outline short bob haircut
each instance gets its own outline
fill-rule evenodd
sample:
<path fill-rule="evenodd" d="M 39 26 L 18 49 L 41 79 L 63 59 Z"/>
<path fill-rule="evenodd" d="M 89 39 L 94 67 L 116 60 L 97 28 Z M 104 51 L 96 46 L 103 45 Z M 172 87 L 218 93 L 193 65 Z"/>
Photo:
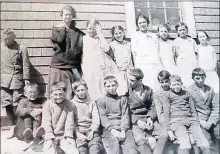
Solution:
<path fill-rule="evenodd" d="M 182 84 L 183 84 L 181 77 L 178 75 L 172 75 L 169 77 L 170 83 L 173 82 L 178 82 Z"/>
<path fill-rule="evenodd" d="M 118 82 L 115 76 L 109 75 L 110 76 L 106 76 L 104 79 L 104 87 L 108 81 L 112 81 L 116 83 L 117 85 L 118 83 Z"/>
<path fill-rule="evenodd" d="M 65 92 L 66 92 L 67 88 L 66 90 L 66 86 L 64 82 L 55 82 L 51 85 L 50 92 L 52 93 L 57 90 L 61 90 Z"/>
<path fill-rule="evenodd" d="M 188 32 L 188 27 L 185 23 L 181 22 L 179 22 L 175 27 L 176 31 L 178 31 L 178 28 L 182 26 L 186 26 L 185 27 Z"/>
<path fill-rule="evenodd" d="M 195 76 L 205 76 L 206 78 L 206 74 L 205 71 L 201 68 L 195 68 L 192 72 L 192 78 L 193 80 Z"/>
<path fill-rule="evenodd" d="M 76 19 L 76 11 L 73 7 L 69 5 L 65 5 L 61 10 L 60 12 L 60 16 L 64 15 L 63 14 L 63 10 L 66 9 L 64 10 L 69 10 L 71 13 L 74 19 L 75 17 Z"/>
<path fill-rule="evenodd" d="M 159 82 L 165 80 L 169 80 L 169 78 L 171 75 L 168 71 L 164 70 L 163 70 L 159 72 L 157 78 Z"/>
<path fill-rule="evenodd" d="M 138 28 L 139 30 L 138 24 L 138 20 L 141 18 L 145 19 L 148 25 L 149 25 L 150 21 L 149 18 L 144 15 L 140 15 L 136 17 L 136 25 Z"/>
<path fill-rule="evenodd" d="M 135 80 L 139 80 L 143 79 L 144 75 L 144 74 L 141 69 L 137 68 L 133 69 L 131 69 L 129 73 L 129 75 L 133 76 L 137 79 Z"/>
<path fill-rule="evenodd" d="M 74 92 L 78 87 L 78 86 L 83 85 L 87 90 L 88 88 L 87 83 L 83 80 L 80 80 L 76 81 L 72 84 L 72 88 Z"/>
<path fill-rule="evenodd" d="M 197 40 L 200 45 L 200 42 L 198 38 L 198 34 L 200 33 L 204 33 L 206 36 L 208 41 L 210 41 L 210 38 L 206 31 L 199 31 L 197 34 Z"/>

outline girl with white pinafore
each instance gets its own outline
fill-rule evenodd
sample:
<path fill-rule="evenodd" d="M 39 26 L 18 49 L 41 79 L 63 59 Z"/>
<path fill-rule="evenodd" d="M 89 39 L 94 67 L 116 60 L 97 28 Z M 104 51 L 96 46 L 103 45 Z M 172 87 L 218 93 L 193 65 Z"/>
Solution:
<path fill-rule="evenodd" d="M 88 34 L 83 37 L 83 53 L 82 64 L 83 78 L 86 82 L 88 86 L 88 90 L 91 100 L 97 100 L 97 99 L 105 94 L 104 85 L 104 78 L 107 76 L 112 75 L 116 77 L 119 84 L 117 91 L 119 95 L 125 95 L 128 90 L 126 89 L 125 88 L 127 84 L 120 72 L 117 66 L 113 60 L 108 54 L 110 50 L 110 46 L 107 41 L 104 37 L 101 27 L 99 23 L 96 19 L 95 19 L 88 21 L 87 26 L 87 28 Z"/>
<path fill-rule="evenodd" d="M 158 43 L 157 45 L 158 40 L 157 36 L 147 30 L 149 24 L 149 20 L 146 16 L 141 15 L 137 17 L 136 24 L 139 30 L 140 31 L 135 32 L 131 37 L 131 47 L 134 58 L 134 64 L 135 68 L 138 68 L 142 70 L 144 74 L 143 83 L 148 86 L 152 88 L 154 91 L 158 90 L 160 86 L 157 80 L 157 76 L 160 71 L 164 69 L 163 65 L 162 65 L 160 57 L 159 58 Z"/>
<path fill-rule="evenodd" d="M 181 22 L 175 26 L 175 28 L 178 34 L 178 36 L 174 41 L 174 42 L 177 46 L 177 55 L 178 55 L 176 63 L 177 63 L 177 75 L 178 73 L 181 77 L 183 81 L 184 86 L 186 87 L 190 86 L 193 82 L 191 74 L 192 74 L 192 70 L 198 67 L 197 52 L 198 54 L 197 45 L 194 39 L 193 39 L 187 35 L 188 31 L 188 28 L 186 24 Z"/>
<path fill-rule="evenodd" d="M 113 26 L 111 30 L 112 36 L 112 40 L 113 40 L 110 44 L 111 48 L 113 52 L 114 58 L 114 60 L 120 71 L 123 74 L 124 78 L 127 82 L 128 85 L 128 80 L 127 76 L 128 76 L 130 70 L 134 68 L 132 58 L 131 47 L 130 42 L 126 41 L 125 32 L 124 28 L 121 26 Z"/>
<path fill-rule="evenodd" d="M 216 69 L 217 61 L 215 49 L 214 47 L 208 44 L 208 42 L 210 39 L 208 35 L 205 31 L 202 31 L 198 33 L 197 38 L 199 42 L 198 49 L 199 60 L 198 58 L 199 67 L 205 70 L 206 74 L 206 78 L 205 83 L 215 89 L 215 93 L 219 93 L 219 77 L 215 70 Z"/>

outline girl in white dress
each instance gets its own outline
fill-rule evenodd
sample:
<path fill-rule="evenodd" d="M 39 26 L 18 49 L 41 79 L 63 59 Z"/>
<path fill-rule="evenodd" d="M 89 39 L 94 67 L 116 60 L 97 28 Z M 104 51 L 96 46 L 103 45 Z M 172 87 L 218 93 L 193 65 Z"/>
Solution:
<path fill-rule="evenodd" d="M 133 64 L 132 59 L 131 47 L 130 42 L 126 41 L 125 32 L 123 28 L 124 27 L 118 26 L 113 26 L 111 30 L 112 36 L 112 40 L 113 40 L 110 45 L 113 52 L 114 58 L 114 60 L 119 69 L 123 74 L 126 81 L 128 81 L 127 78 L 127 76 L 129 72 L 129 70 L 134 68 Z"/>
<path fill-rule="evenodd" d="M 166 70 L 172 74 L 176 74 L 176 64 L 175 60 L 176 54 L 176 47 L 173 41 L 169 39 L 169 34 L 170 28 L 168 24 L 163 24 L 158 27 L 158 33 L 159 37 L 158 41 L 159 53 L 161 60 L 165 70 Z"/>
<path fill-rule="evenodd" d="M 147 30 L 149 23 L 149 19 L 143 15 L 139 15 L 136 20 L 136 24 L 139 30 L 140 31 L 135 32 L 131 37 L 131 47 L 134 58 L 134 64 L 135 68 L 138 68 L 142 70 L 144 74 L 143 83 L 146 85 L 151 87 L 154 91 L 158 90 L 160 86 L 157 80 L 157 76 L 160 71 L 164 69 L 159 56 L 158 45 L 158 37 L 154 34 L 150 32 Z"/>
<path fill-rule="evenodd" d="M 199 67 L 205 70 L 206 72 L 206 78 L 205 83 L 213 88 L 214 88 L 215 92 L 218 93 L 219 93 L 219 77 L 215 71 L 217 63 L 216 53 L 214 47 L 208 44 L 208 42 L 210 39 L 208 35 L 205 31 L 202 31 L 198 33 L 197 38 L 199 42 L 198 49 L 199 60 L 198 58 Z"/>
<path fill-rule="evenodd" d="M 120 72 L 116 64 L 115 63 L 108 54 L 110 49 L 110 46 L 104 37 L 102 30 L 99 23 L 96 19 L 94 19 L 89 21 L 88 20 L 87 27 L 88 34 L 83 37 L 83 53 L 82 64 L 83 78 L 86 82 L 88 85 L 88 90 L 91 100 L 97 100 L 97 99 L 105 94 L 103 82 L 104 78 L 109 75 L 112 75 L 116 77 L 119 83 L 118 91 L 117 91 L 119 95 L 123 95 L 128 91 L 124 87 L 125 84 L 126 86 L 126 82 L 120 74 Z"/>
<path fill-rule="evenodd" d="M 178 73 L 182 78 L 184 86 L 186 87 L 190 86 L 193 82 L 192 78 L 191 77 L 192 70 L 196 68 L 198 66 L 197 55 L 198 51 L 196 42 L 190 37 L 187 35 L 188 31 L 188 28 L 186 24 L 181 22 L 175 26 L 175 28 L 178 34 L 178 36 L 174 41 L 178 48 L 177 51 L 178 56 L 177 59 L 177 67 Z"/>

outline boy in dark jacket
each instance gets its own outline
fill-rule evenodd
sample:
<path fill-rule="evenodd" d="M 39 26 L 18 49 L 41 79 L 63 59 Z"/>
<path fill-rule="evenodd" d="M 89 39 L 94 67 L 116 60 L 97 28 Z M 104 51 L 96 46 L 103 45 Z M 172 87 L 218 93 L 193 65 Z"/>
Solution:
<path fill-rule="evenodd" d="M 153 102 L 153 90 L 149 87 L 143 84 L 142 80 L 144 76 L 143 72 L 139 69 L 132 69 L 129 74 L 129 82 L 130 86 L 129 99 L 130 111 L 131 109 L 132 126 L 133 134 L 135 139 L 135 143 L 137 144 L 139 152 L 142 154 L 148 153 L 152 153 L 152 149 L 154 148 L 154 151 L 158 152 L 159 151 L 163 151 L 163 147 L 159 144 L 156 144 L 156 140 L 153 136 L 160 134 L 160 139 L 165 138 L 167 138 L 167 133 L 165 133 L 163 129 L 160 128 L 158 122 L 155 122 L 156 118 L 156 111 L 155 106 Z M 161 135 L 166 134 L 163 136 Z"/>

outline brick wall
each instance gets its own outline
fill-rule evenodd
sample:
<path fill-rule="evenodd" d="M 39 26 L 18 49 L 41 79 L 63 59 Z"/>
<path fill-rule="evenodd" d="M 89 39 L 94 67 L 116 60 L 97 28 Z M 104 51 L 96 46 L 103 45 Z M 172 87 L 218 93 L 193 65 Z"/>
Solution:
<path fill-rule="evenodd" d="M 46 96 L 46 87 L 47 85 L 49 66 L 53 52 L 52 47 L 52 43 L 50 39 L 52 26 L 58 25 L 61 21 L 60 12 L 61 8 L 66 4 L 70 4 L 76 9 L 77 13 L 77 27 L 86 32 L 86 23 L 88 19 L 95 18 L 99 20 L 104 30 L 104 34 L 107 39 L 111 38 L 110 33 L 110 28 L 115 25 L 120 25 L 125 27 L 125 17 L 124 2 L 86 2 L 70 2 L 66 3 L 64 2 L 60 3 L 58 2 L 54 3 L 30 2 L 25 2 L 9 2 L 5 1 L 1 2 L 1 30 L 5 28 L 14 28 L 16 33 L 18 42 L 28 47 L 29 57 L 30 55 L 30 60 L 33 66 L 32 73 L 32 81 L 38 83 L 41 89 L 41 95 L 42 97 Z"/>
<path fill-rule="evenodd" d="M 197 31 L 203 30 L 207 32 L 211 39 L 210 42 L 210 44 L 214 46 L 217 54 L 218 62 L 220 59 L 219 60 L 220 53 L 219 47 L 220 45 L 219 38 L 220 31 L 219 26 L 220 18 L 219 9 L 220 5 L 219 1 L 203 2 L 195 2 L 197 1 L 193 2 L 194 11 L 196 26 Z M 218 68 L 220 68 L 220 66 L 218 63 Z"/>

